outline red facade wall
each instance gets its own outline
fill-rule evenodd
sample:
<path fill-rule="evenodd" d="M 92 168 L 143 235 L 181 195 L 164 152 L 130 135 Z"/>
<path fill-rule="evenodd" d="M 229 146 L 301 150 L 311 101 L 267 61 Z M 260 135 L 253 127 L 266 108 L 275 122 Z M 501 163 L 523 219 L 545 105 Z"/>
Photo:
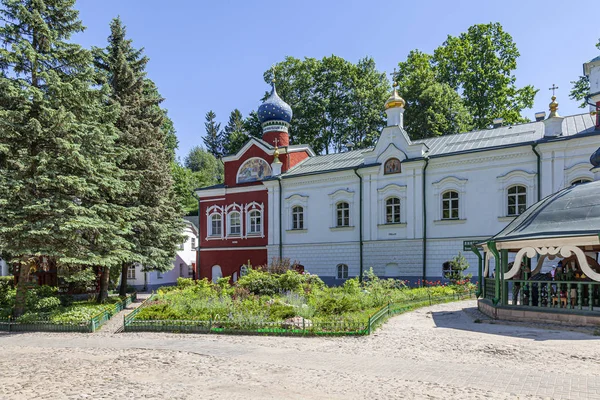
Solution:
<path fill-rule="evenodd" d="M 267 202 L 268 196 L 267 188 L 261 190 L 242 193 L 232 193 L 221 196 L 213 197 L 214 201 L 209 198 L 202 198 L 199 209 L 200 219 L 200 225 L 199 229 L 200 235 L 200 247 L 203 248 L 213 247 L 211 248 L 233 247 L 266 246 L 268 241 L 267 235 L 268 217 L 268 206 Z M 242 237 L 217 239 L 207 239 L 208 235 L 208 216 L 206 215 L 207 209 L 214 205 L 220 206 L 224 208 L 232 204 L 236 203 L 242 206 L 254 202 L 263 204 L 263 231 L 264 237 L 252 237 L 244 238 L 243 236 L 247 229 L 247 224 L 246 213 L 243 211 L 242 220 Z M 223 233 L 225 234 L 227 227 L 225 222 L 223 229 Z"/>
<path fill-rule="evenodd" d="M 272 131 L 270 132 L 264 133 L 262 139 L 268 143 L 274 146 L 283 147 L 289 146 L 289 134 L 285 132 Z M 277 142 L 274 140 L 277 139 Z"/>
<path fill-rule="evenodd" d="M 240 271 L 240 267 L 247 264 L 249 259 L 253 267 L 267 264 L 267 249 L 261 249 L 251 250 L 245 249 L 244 250 L 210 251 L 200 251 L 200 279 L 206 278 L 212 280 L 212 267 L 218 264 L 221 268 L 223 277 L 232 277 L 233 273 L 237 272 L 239 278 Z"/>

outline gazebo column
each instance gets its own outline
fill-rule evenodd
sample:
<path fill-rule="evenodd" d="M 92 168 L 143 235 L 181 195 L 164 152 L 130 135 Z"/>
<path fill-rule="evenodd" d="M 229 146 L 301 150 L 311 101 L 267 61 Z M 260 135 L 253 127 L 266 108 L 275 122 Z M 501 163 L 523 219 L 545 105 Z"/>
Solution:
<path fill-rule="evenodd" d="M 495 296 L 492 301 L 495 307 L 500 300 L 500 278 L 501 272 L 500 265 L 500 256 L 496 247 L 496 243 L 494 241 L 490 241 L 487 243 L 489 251 L 494 255 L 496 268 L 496 273 L 494 274 L 495 280 Z"/>
<path fill-rule="evenodd" d="M 476 255 L 478 258 L 478 272 L 479 280 L 478 285 L 479 287 L 476 293 L 476 297 L 478 298 L 483 295 L 483 286 L 484 288 L 483 282 L 485 278 L 483 275 L 483 257 L 476 245 L 472 245 L 472 250 Z"/>
<path fill-rule="evenodd" d="M 501 290 L 502 305 L 508 305 L 508 282 L 505 278 L 505 273 L 508 272 L 508 249 L 502 249 L 500 254 L 502 259 L 500 260 L 501 264 L 500 268 L 502 276 L 502 292 Z"/>

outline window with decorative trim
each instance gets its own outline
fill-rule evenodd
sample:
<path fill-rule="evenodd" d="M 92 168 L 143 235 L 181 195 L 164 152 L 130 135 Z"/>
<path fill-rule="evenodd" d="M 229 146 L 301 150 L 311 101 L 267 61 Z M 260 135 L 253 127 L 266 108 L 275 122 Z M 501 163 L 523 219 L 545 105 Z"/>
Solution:
<path fill-rule="evenodd" d="M 222 216 L 219 214 L 213 214 L 209 216 L 210 225 L 209 226 L 209 236 L 214 237 L 221 237 L 222 235 Z"/>
<path fill-rule="evenodd" d="M 442 220 L 446 220 L 459 219 L 459 196 L 458 192 L 453 190 L 449 190 L 442 194 Z"/>
<path fill-rule="evenodd" d="M 346 227 L 350 226 L 350 205 L 346 202 L 340 202 L 336 204 L 336 215 L 337 227 Z"/>
<path fill-rule="evenodd" d="M 399 197 L 393 197 L 386 199 L 386 224 L 396 224 L 401 222 L 401 203 Z"/>
<path fill-rule="evenodd" d="M 578 178 L 580 179 L 576 179 L 571 182 L 571 186 L 582 184 L 590 182 L 592 182 L 592 180 L 588 178 Z"/>
<path fill-rule="evenodd" d="M 253 210 L 248 213 L 248 235 L 258 235 L 262 233 L 262 215 L 261 211 L 257 210 Z"/>
<path fill-rule="evenodd" d="M 521 214 L 526 210 L 527 206 L 527 188 L 522 185 L 515 185 L 508 188 L 507 193 L 507 216 L 517 216 Z"/>
<path fill-rule="evenodd" d="M 127 279 L 132 279 L 130 280 L 136 279 L 136 268 L 134 265 L 130 265 L 128 268 L 127 273 Z"/>
<path fill-rule="evenodd" d="M 248 267 L 246 265 L 242 265 L 240 268 L 240 272 L 239 276 L 242 277 L 248 274 Z"/>
<path fill-rule="evenodd" d="M 292 208 L 292 230 L 303 230 L 304 228 L 304 208 L 301 206 L 295 206 L 293 207 Z"/>
<path fill-rule="evenodd" d="M 228 235 L 231 236 L 241 236 L 241 232 L 242 228 L 241 223 L 241 216 L 240 212 L 236 211 L 235 211 L 228 214 Z"/>
<path fill-rule="evenodd" d="M 337 279 L 348 279 L 348 266 L 345 264 L 338 264 L 337 267 Z"/>

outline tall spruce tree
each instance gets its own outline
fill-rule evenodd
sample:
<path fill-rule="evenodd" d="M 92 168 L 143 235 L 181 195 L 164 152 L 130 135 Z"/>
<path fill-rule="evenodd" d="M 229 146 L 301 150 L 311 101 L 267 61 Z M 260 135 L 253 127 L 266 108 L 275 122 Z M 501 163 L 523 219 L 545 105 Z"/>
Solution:
<path fill-rule="evenodd" d="M 205 125 L 206 133 L 203 139 L 204 144 L 208 152 L 212 154 L 217 158 L 221 158 L 224 154 L 224 144 L 223 133 L 221 130 L 221 124 L 216 122 L 216 115 L 212 110 L 206 113 L 205 120 L 206 120 Z"/>
<path fill-rule="evenodd" d="M 74 8 L 75 0 L 2 0 L 0 11 L 3 23 L 0 29 L 0 167 L 0 243 L 20 269 L 13 315 L 19 316 L 24 312 L 26 291 L 32 270 L 52 266 L 95 266 L 105 269 L 118 265 L 128 246 L 121 233 L 128 228 L 128 222 L 122 208 L 112 202 L 123 194 L 124 186 L 114 162 L 120 155 L 113 145 L 116 135 L 112 126 L 118 107 L 106 106 L 103 91 L 93 88 L 92 54 L 69 40 L 72 35 L 84 29 Z"/>
<path fill-rule="evenodd" d="M 132 41 L 126 38 L 126 30 L 120 19 L 116 18 L 110 24 L 111 33 L 108 39 L 108 46 L 102 50 L 96 49 L 96 66 L 105 76 L 110 87 L 110 100 L 121 107 L 115 126 L 119 135 L 116 143 L 127 156 L 118 165 L 123 172 L 129 193 L 117 202 L 126 209 L 131 222 L 131 229 L 124 233 L 124 238 L 133 245 L 121 265 L 122 276 L 120 294 L 124 295 L 126 291 L 127 270 L 139 263 L 145 268 L 165 271 L 172 268 L 177 246 L 182 240 L 182 229 L 181 210 L 175 194 L 171 172 L 171 163 L 172 156 L 167 144 L 169 132 L 164 130 L 165 114 L 159 105 L 162 100 L 154 84 L 146 78 L 145 68 L 149 59 L 143 55 L 143 49 L 133 49 Z M 107 285 L 103 281 L 99 298 L 100 302 L 107 294 Z"/>
<path fill-rule="evenodd" d="M 231 112 L 228 123 L 223 130 L 224 138 L 224 153 L 227 155 L 235 154 L 244 146 L 249 139 L 248 135 L 245 131 L 245 126 L 242 114 L 238 109 Z"/>

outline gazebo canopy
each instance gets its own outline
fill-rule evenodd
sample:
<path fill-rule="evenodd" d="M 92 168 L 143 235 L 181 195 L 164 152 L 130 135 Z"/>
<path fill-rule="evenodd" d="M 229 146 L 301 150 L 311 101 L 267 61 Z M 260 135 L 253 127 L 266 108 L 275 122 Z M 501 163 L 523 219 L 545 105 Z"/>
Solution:
<path fill-rule="evenodd" d="M 539 201 L 514 220 L 504 229 L 490 240 L 496 242 L 503 242 L 507 241 L 550 238 L 597 235 L 600 233 L 600 180 L 568 187 Z"/>

